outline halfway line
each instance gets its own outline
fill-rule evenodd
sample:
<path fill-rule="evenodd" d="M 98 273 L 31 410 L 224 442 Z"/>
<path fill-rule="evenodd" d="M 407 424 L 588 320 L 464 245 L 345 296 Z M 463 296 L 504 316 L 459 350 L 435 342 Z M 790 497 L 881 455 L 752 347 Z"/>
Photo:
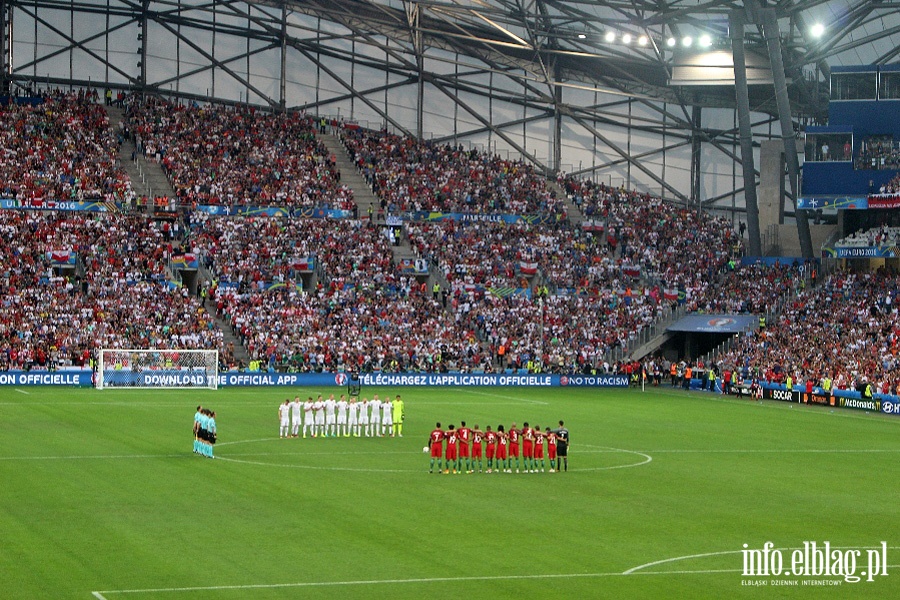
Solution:
<path fill-rule="evenodd" d="M 537 580 L 542 579 L 591 578 L 627 576 L 623 572 L 606 572 L 604 573 L 580 573 L 558 574 L 485 576 L 444 577 L 399 579 L 338 581 L 322 582 L 307 582 L 272 584 L 258 584 L 148 589 L 111 590 L 93 593 L 112 594 L 123 594 L 236 590 L 317 587 L 425 583 L 516 580 L 527 579 Z M 721 570 L 674 571 L 664 572 L 636 572 L 635 575 L 704 574 L 710 573 L 740 572 L 741 569 Z"/>

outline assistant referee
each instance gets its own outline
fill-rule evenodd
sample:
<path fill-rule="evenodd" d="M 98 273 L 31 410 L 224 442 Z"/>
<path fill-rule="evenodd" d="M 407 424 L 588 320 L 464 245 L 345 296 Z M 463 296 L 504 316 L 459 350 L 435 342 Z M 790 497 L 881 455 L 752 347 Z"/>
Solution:
<path fill-rule="evenodd" d="M 556 434 L 557 440 L 557 471 L 559 471 L 559 459 L 562 459 L 563 463 L 563 470 L 567 471 L 568 464 L 567 453 L 569 445 L 569 431 L 564 425 L 564 420 L 559 420 L 559 427 L 552 432 Z"/>

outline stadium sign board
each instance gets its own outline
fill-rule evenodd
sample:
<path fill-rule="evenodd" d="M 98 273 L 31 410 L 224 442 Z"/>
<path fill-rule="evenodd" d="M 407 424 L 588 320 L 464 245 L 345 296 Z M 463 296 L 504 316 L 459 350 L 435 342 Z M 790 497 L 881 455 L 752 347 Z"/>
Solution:
<path fill-rule="evenodd" d="M 359 376 L 359 383 L 368 386 L 424 386 L 439 387 L 443 386 L 462 387 L 491 386 L 520 387 L 628 387 L 628 377 L 619 375 L 582 375 L 447 373 L 364 373 Z M 225 372 L 218 375 L 220 387 L 345 386 L 348 380 L 348 373 L 278 373 L 256 372 Z M 114 382 L 118 377 L 123 384 L 130 381 L 142 387 L 157 387 L 162 388 L 176 386 L 202 387 L 206 385 L 206 372 L 199 370 L 148 370 L 140 374 L 140 378 L 135 381 L 133 372 L 125 370 L 111 370 L 103 374 L 108 382 Z M 77 386 L 89 386 L 92 382 L 92 372 L 87 369 L 80 370 L 42 371 L 18 371 L 0 372 L 0 385 L 19 386 L 42 385 Z"/>

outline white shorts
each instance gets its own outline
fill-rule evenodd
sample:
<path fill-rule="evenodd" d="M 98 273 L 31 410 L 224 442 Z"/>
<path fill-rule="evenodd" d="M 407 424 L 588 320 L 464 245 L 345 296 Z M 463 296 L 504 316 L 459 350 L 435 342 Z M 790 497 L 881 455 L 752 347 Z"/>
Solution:
<path fill-rule="evenodd" d="M 337 423 L 340 424 L 347 424 L 347 417 L 346 415 L 342 416 L 339 415 L 337 418 Z"/>
<path fill-rule="evenodd" d="M 315 418 L 315 424 L 319 425 L 320 424 L 324 424 L 324 415 L 316 415 Z"/>
<path fill-rule="evenodd" d="M 287 419 L 281 419 L 280 424 L 283 427 L 287 427 L 290 425 L 290 421 Z"/>
<path fill-rule="evenodd" d="M 382 422 L 383 425 L 391 425 L 393 424 L 393 420 L 390 418 L 386 418 L 388 419 L 383 419 Z"/>
<path fill-rule="evenodd" d="M 363 425 L 367 425 L 369 424 L 369 420 L 368 417 L 360 417 L 359 420 L 359 424 Z"/>
<path fill-rule="evenodd" d="M 312 413 L 307 413 L 305 417 L 305 421 L 304 422 L 308 425 L 309 425 L 313 424 L 314 418 Z"/>
<path fill-rule="evenodd" d="M 374 424 L 380 424 L 381 420 L 380 417 L 372 417 L 371 419 L 371 423 Z"/>
<path fill-rule="evenodd" d="M 327 415 L 326 418 L 326 423 L 329 424 L 335 424 L 337 418 L 333 415 Z"/>
<path fill-rule="evenodd" d="M 351 425 L 356 425 L 358 422 L 358 417 L 354 415 L 349 418 L 349 422 L 347 422 Z"/>

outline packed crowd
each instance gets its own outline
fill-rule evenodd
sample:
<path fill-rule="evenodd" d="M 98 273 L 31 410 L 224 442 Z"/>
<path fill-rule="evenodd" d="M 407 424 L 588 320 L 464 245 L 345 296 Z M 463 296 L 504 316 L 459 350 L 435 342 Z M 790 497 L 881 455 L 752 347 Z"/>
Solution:
<path fill-rule="evenodd" d="M 879 393 L 895 393 L 900 387 L 900 328 L 895 315 L 900 308 L 900 275 L 884 272 L 859 274 L 839 271 L 825 279 L 820 287 L 802 292 L 788 305 L 775 322 L 761 330 L 743 337 L 729 352 L 717 358 L 717 362 L 760 374 L 761 378 L 783 383 L 789 375 L 796 383 L 812 379 L 817 385 L 827 376 L 837 389 L 855 389 L 864 381 L 872 382 Z"/>
<path fill-rule="evenodd" d="M 130 102 L 127 113 L 128 123 L 139 151 L 160 163 L 166 171 L 181 204 L 202 204 L 332 208 L 352 211 L 355 206 L 351 189 L 340 183 L 340 175 L 333 156 L 316 136 L 313 118 L 297 113 L 270 114 L 248 107 L 231 107 L 184 105 L 149 98 L 141 102 Z"/>
<path fill-rule="evenodd" d="M 77 213 L 51 212 L 0 211 L 0 259 L 4 268 L 0 291 L 0 369 L 89 365 L 92 351 L 101 347 L 214 348 L 221 344 L 221 333 L 198 301 L 179 288 L 170 289 L 162 275 L 166 259 L 171 250 L 160 238 L 158 229 L 143 218 L 107 214 L 86 216 Z M 82 265 L 63 269 L 51 260 L 52 252 L 62 249 L 76 252 Z"/>
<path fill-rule="evenodd" d="M 564 214 L 564 203 L 549 190 L 543 177 L 524 161 L 504 159 L 499 156 L 455 146 L 421 141 L 380 131 L 359 129 L 343 131 L 342 141 L 359 169 L 382 201 L 382 206 L 390 213 L 417 211 L 524 214 L 539 213 Z"/>
<path fill-rule="evenodd" d="M 896 246 L 900 241 L 900 227 L 890 227 L 885 224 L 880 227 L 855 232 L 835 242 L 835 246 L 869 247 L 892 246 Z"/>
<path fill-rule="evenodd" d="M 900 168 L 900 146 L 889 137 L 880 137 L 862 141 L 856 163 L 856 169 L 863 169 L 880 170 L 883 169 L 896 169 Z"/>
<path fill-rule="evenodd" d="M 109 125 L 108 117 L 102 105 L 96 103 L 93 95 L 82 92 L 72 93 L 55 92 L 46 94 L 36 103 L 7 103 L 0 106 L 0 170 L 3 174 L 0 184 L 0 198 L 14 198 L 24 205 L 33 200 L 78 201 L 90 200 L 113 201 L 125 200 L 133 196 L 128 176 L 118 163 L 118 142 Z"/>
<path fill-rule="evenodd" d="M 237 218 L 204 218 L 195 223 L 187 244 L 204 258 L 219 282 L 210 291 L 210 300 L 229 323 L 252 357 L 265 365 L 300 371 L 350 369 L 395 371 L 410 370 L 435 371 L 457 368 L 468 369 L 487 360 L 474 335 L 447 318 L 441 303 L 419 285 L 412 276 L 401 275 L 395 266 L 387 238 L 377 229 L 355 220 Z M 295 285 L 271 286 L 263 283 L 301 283 L 291 269 L 307 256 L 315 257 L 318 286 L 304 292 Z"/>
<path fill-rule="evenodd" d="M 887 183 L 881 186 L 878 193 L 885 194 L 896 194 L 900 193 L 900 172 L 898 175 L 893 178 Z"/>

